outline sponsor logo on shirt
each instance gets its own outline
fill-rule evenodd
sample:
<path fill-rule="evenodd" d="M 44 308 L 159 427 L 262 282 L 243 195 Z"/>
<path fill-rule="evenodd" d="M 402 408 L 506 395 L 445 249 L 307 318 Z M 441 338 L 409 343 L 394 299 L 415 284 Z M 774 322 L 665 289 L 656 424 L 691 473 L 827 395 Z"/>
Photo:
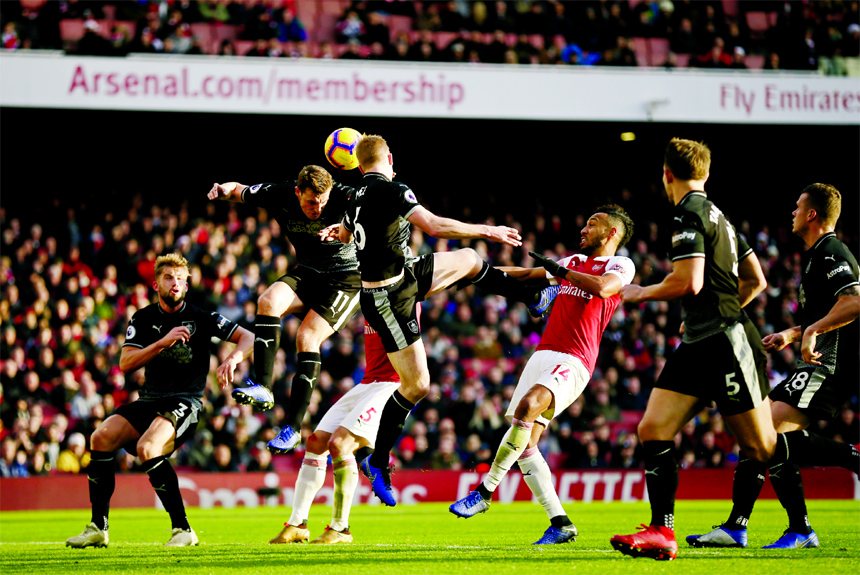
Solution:
<path fill-rule="evenodd" d="M 678 233 L 672 236 L 672 241 L 673 245 L 674 245 L 686 240 L 691 241 L 695 240 L 696 236 L 696 232 L 686 231 Z"/>
<path fill-rule="evenodd" d="M 569 295 L 581 297 L 587 300 L 592 299 L 593 295 L 589 293 L 584 291 L 578 287 L 568 284 L 564 284 L 561 289 L 559 295 Z"/>
<path fill-rule="evenodd" d="M 844 271 L 849 271 L 850 267 L 846 264 L 842 264 L 827 274 L 827 279 L 831 279 L 834 276 Z"/>

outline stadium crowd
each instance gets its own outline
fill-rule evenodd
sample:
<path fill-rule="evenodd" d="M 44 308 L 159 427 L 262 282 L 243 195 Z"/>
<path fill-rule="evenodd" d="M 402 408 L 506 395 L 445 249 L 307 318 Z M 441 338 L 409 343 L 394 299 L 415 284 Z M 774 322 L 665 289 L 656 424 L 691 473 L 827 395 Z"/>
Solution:
<path fill-rule="evenodd" d="M 155 256 L 176 250 L 191 263 L 188 300 L 253 330 L 257 297 L 296 261 L 291 246 L 285 243 L 277 222 L 262 209 L 254 213 L 205 201 L 171 207 L 148 205 L 139 194 L 130 203 L 96 215 L 69 208 L 60 221 L 45 226 L 0 206 L 0 381 L 2 385 L 0 473 L 4 478 L 79 471 L 88 464 L 88 439 L 95 428 L 121 404 L 135 399 L 143 381 L 143 369 L 125 376 L 117 366 L 128 320 L 137 309 L 156 300 L 152 287 Z M 444 291 L 425 302 L 422 318 L 432 381 L 429 396 L 417 406 L 395 453 L 397 468 L 486 469 L 505 427 L 503 416 L 521 368 L 535 348 L 545 320 L 531 317 L 523 305 L 470 288 Z M 619 307 L 604 335 L 596 371 L 583 396 L 553 422 L 539 445 L 553 468 L 636 468 L 642 463 L 635 429 L 656 376 L 679 341 L 680 309 L 676 302 Z M 214 383 L 214 369 L 231 345 L 225 343 L 214 351 L 204 410 L 195 438 L 177 454 L 179 468 L 201 471 L 295 470 L 303 452 L 272 456 L 264 446 L 276 433 L 284 413 L 280 406 L 263 414 L 237 404 Z M 751 228 L 747 220 L 735 222 L 760 259 L 770 285 L 747 309 L 763 335 L 794 326 L 802 246 L 785 229 Z M 585 220 L 582 214 L 568 220 L 541 213 L 519 219 L 509 213 L 504 220 L 524 232 L 521 249 L 478 242 L 447 242 L 412 233 L 414 253 L 449 250 L 468 245 L 495 264 L 533 266 L 529 250 L 560 258 L 571 254 Z M 328 407 L 360 380 L 363 372 L 363 319 L 360 313 L 322 346 L 323 365 L 302 432 L 306 438 Z M 683 467 L 724 467 L 737 460 L 737 447 L 717 411 L 706 411 L 676 436 L 677 455 Z M 623 250 L 637 264 L 635 283 L 650 284 L 659 281 L 671 268 L 656 212 L 626 189 L 616 199 L 641 214 L 633 240 Z M 278 404 L 286 400 L 295 367 L 297 317 L 286 317 L 273 390 Z M 853 397 L 833 423 L 818 426 L 825 435 L 853 443 L 860 441 L 857 396 Z M 768 357 L 771 382 L 779 382 L 793 365 L 796 350 L 789 347 Z M 137 470 L 134 457 L 121 452 L 118 465 L 125 471 Z M 252 362 L 242 362 L 236 377 L 254 376 Z M 856 250 L 856 237 L 846 240 Z"/>
<path fill-rule="evenodd" d="M 2 49 L 56 49 L 82 55 L 123 56 L 132 53 L 239 55 L 253 57 L 336 58 L 402 61 L 572 65 L 694 67 L 732 69 L 752 67 L 769 69 L 814 70 L 833 75 L 860 75 L 860 1 L 844 0 L 769 2 L 765 1 L 637 0 L 563 2 L 559 1 L 386 1 L 318 2 L 314 0 L 155 0 L 132 2 L 83 0 L 1 2 Z M 341 11 L 337 18 L 316 22 L 319 8 L 326 3 Z M 79 30 L 63 35 L 63 21 L 80 23 Z M 406 18 L 405 29 L 390 26 L 390 18 Z M 209 34 L 201 24 L 217 28 L 221 32 Z M 313 14 L 313 20 L 303 23 L 300 14 Z"/>

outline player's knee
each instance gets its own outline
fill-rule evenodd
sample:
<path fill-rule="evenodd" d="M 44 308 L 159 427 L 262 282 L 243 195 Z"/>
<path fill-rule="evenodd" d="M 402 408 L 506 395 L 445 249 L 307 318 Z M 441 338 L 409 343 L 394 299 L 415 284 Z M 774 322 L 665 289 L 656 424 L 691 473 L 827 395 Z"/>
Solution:
<path fill-rule="evenodd" d="M 766 440 L 764 441 L 746 444 L 747 443 L 741 443 L 740 447 L 747 456 L 748 458 L 761 463 L 768 463 L 773 456 L 775 451 L 775 442 L 766 441 Z"/>
<path fill-rule="evenodd" d="M 345 455 L 346 447 L 343 438 L 335 435 L 330 438 L 328 444 L 328 448 L 333 458 L 341 457 L 341 456 Z"/>
<path fill-rule="evenodd" d="M 93 433 L 90 440 L 90 450 L 107 452 L 114 451 L 116 447 L 115 446 L 116 439 L 114 435 L 104 427 L 98 427 Z"/>
<path fill-rule="evenodd" d="M 477 274 L 483 267 L 484 262 L 476 251 L 472 248 L 465 248 L 458 251 L 465 252 L 464 255 L 468 256 L 472 264 L 471 275 Z"/>
<path fill-rule="evenodd" d="M 278 296 L 270 290 L 266 290 L 258 299 L 258 306 L 257 312 L 259 315 L 280 316 L 282 310 L 278 309 L 280 306 Z"/>
<path fill-rule="evenodd" d="M 153 441 L 138 441 L 137 454 L 141 462 L 145 462 L 161 455 L 161 450 L 160 446 L 156 446 Z"/>
<path fill-rule="evenodd" d="M 514 417 L 521 420 L 534 421 L 537 417 L 543 411 L 541 401 L 537 396 L 530 394 L 526 394 L 516 406 Z"/>
<path fill-rule="evenodd" d="M 308 452 L 320 455 L 326 452 L 327 448 L 326 442 L 322 439 L 315 433 L 312 433 L 308 438 L 306 442 L 306 449 Z"/>
<path fill-rule="evenodd" d="M 671 440 L 675 437 L 665 437 L 666 433 L 661 433 L 662 429 L 661 427 L 657 425 L 652 420 L 642 419 L 637 427 L 637 431 L 639 436 L 640 441 L 652 441 Z"/>

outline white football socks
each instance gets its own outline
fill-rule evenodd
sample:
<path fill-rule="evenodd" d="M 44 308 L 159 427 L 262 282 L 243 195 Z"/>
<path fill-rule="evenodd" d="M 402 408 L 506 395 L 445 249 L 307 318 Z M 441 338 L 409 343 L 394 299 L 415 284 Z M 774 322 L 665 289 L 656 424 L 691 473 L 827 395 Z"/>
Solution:
<path fill-rule="evenodd" d="M 299 471 L 295 487 L 291 514 L 289 524 L 295 526 L 305 523 L 308 518 L 310 508 L 317 493 L 323 485 L 326 475 L 327 455 L 319 455 L 308 452 L 306 453 Z"/>
<path fill-rule="evenodd" d="M 567 515 L 553 486 L 550 468 L 537 447 L 535 446 L 524 451 L 518 460 L 518 464 L 523 474 L 526 483 L 536 498 L 538 502 L 545 510 L 550 520 L 561 515 Z"/>
<path fill-rule="evenodd" d="M 514 418 L 511 426 L 503 438 L 497 452 L 490 470 L 482 482 L 487 491 L 493 492 L 516 461 L 527 447 L 530 439 L 534 423 L 522 421 Z"/>
<path fill-rule="evenodd" d="M 334 489 L 334 498 L 331 528 L 337 531 L 348 529 L 350 511 L 355 491 L 359 481 L 358 469 L 354 455 L 337 458 L 333 460 Z"/>

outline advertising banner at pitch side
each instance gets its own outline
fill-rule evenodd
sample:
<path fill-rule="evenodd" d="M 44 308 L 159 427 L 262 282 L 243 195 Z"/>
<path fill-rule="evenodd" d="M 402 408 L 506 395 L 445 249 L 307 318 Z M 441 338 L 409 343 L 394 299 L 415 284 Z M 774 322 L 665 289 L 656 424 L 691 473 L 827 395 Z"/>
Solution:
<path fill-rule="evenodd" d="M 403 117 L 547 120 L 694 122 L 744 124 L 860 125 L 860 82 L 855 78 L 757 70 L 720 71 L 513 65 L 388 63 L 306 59 L 270 59 L 200 56 L 132 56 L 125 58 L 80 57 L 26 51 L 0 54 L 0 106 L 46 108 Z"/>

